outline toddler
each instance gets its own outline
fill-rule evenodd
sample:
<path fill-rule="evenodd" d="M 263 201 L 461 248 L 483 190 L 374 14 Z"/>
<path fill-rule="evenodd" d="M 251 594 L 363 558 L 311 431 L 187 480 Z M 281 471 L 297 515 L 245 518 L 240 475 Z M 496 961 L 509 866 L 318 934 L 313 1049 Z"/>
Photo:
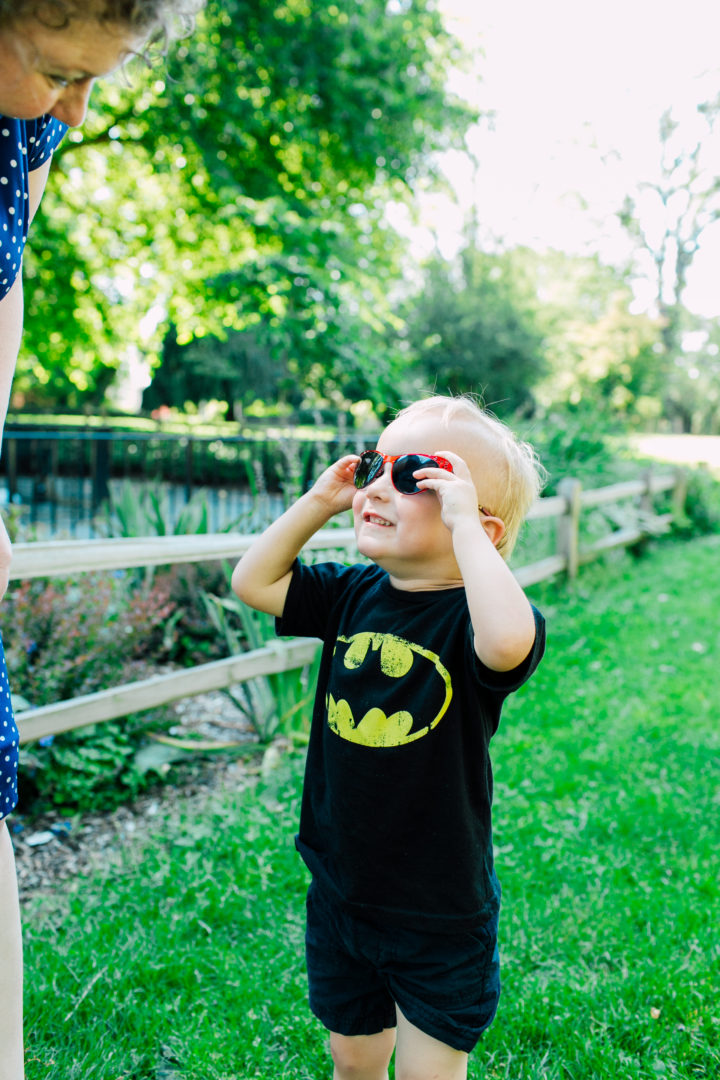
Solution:
<path fill-rule="evenodd" d="M 467 1056 L 495 1015 L 500 991 L 497 934 L 500 890 L 494 867 L 491 824 L 492 778 L 489 749 L 505 697 L 527 681 L 543 656 L 544 619 L 528 601 L 506 563 L 526 511 L 539 492 L 542 471 L 531 448 L 469 398 L 430 397 L 403 409 L 382 433 L 375 450 L 344 456 L 256 540 L 234 570 L 233 589 L 246 604 L 276 616 L 278 634 L 319 637 L 324 643 L 310 736 L 297 847 L 312 876 L 307 901 L 306 949 L 311 1009 L 329 1030 L 335 1080 L 386 1080 L 393 1051 L 397 1080 L 460 1080 L 467 1076 Z M 302 564 L 298 554 L 314 533 L 352 505 L 358 550 L 370 564 Z"/>

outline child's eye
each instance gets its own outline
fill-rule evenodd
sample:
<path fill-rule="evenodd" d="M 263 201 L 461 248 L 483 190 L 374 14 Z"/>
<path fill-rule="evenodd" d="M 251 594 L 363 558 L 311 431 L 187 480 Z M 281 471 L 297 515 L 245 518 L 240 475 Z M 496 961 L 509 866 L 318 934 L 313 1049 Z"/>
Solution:
<path fill-rule="evenodd" d="M 49 83 L 54 87 L 60 89 L 66 89 L 70 84 L 70 79 L 62 76 L 48 74 L 46 77 Z"/>

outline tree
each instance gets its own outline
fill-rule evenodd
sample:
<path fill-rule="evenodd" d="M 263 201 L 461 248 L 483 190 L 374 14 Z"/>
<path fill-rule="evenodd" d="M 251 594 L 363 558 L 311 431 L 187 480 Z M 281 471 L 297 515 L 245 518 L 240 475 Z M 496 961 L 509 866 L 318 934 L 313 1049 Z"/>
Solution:
<path fill-rule="evenodd" d="M 686 313 L 680 351 L 676 356 L 664 385 L 664 397 L 668 414 L 679 419 L 683 431 L 699 434 L 720 435 L 720 326 L 717 319 L 693 317 Z"/>
<path fill-rule="evenodd" d="M 541 253 L 522 248 L 515 253 L 515 262 L 523 265 L 540 303 L 538 316 L 544 333 L 548 372 L 536 391 L 537 399 L 546 407 L 562 405 L 594 411 L 606 417 L 633 421 L 655 419 L 661 413 L 664 384 L 658 358 L 662 351 L 660 319 L 632 312 L 633 294 L 626 274 L 604 264 L 596 257 L 579 257 L 556 251 Z"/>
<path fill-rule="evenodd" d="M 533 400 L 532 390 L 545 371 L 544 344 L 533 301 L 511 252 L 489 256 L 468 244 L 451 263 L 436 255 L 427 265 L 423 285 L 406 310 L 408 342 L 415 369 L 427 388 L 435 388 L 440 392 L 476 392 L 499 413 L 531 408 Z"/>
<path fill-rule="evenodd" d="M 198 404 L 212 400 L 226 402 L 226 419 L 233 419 L 235 406 L 251 404 L 255 399 L 273 397 L 288 381 L 288 374 L 251 331 L 241 332 L 231 331 L 223 341 L 208 335 L 183 345 L 179 344 L 175 327 L 171 325 L 162 346 L 161 361 L 150 385 L 143 394 L 143 408 L 149 411 L 165 405 L 182 409 L 189 403 Z"/>
<path fill-rule="evenodd" d="M 358 341 L 373 354 L 376 336 L 389 317 L 387 282 L 396 275 L 399 240 L 381 222 L 387 197 L 406 198 L 435 151 L 457 140 L 472 116 L 445 92 L 445 71 L 456 50 L 430 0 L 340 0 L 333 4 L 308 4 L 303 0 L 212 0 L 193 37 L 176 49 L 166 72 L 132 73 L 131 89 L 118 81 L 100 86 L 86 129 L 71 133 L 59 151 L 27 260 L 27 333 L 20 363 L 18 389 L 38 400 L 100 396 L 106 371 L 118 366 L 119 342 L 137 344 L 152 358 L 159 354 L 163 331 L 143 324 L 145 312 L 161 312 L 175 325 L 180 344 L 203 336 L 262 330 L 263 344 L 313 382 L 322 382 L 316 367 L 322 348 L 307 346 L 331 329 L 335 347 L 330 358 L 351 368 Z M 332 316 L 312 325 L 319 306 Z M 289 326 L 300 312 L 302 329 Z M 43 328 L 53 324 L 52 341 Z"/>
<path fill-rule="evenodd" d="M 644 182 L 636 195 L 627 197 L 618 217 L 636 244 L 640 262 L 653 284 L 657 310 L 662 320 L 664 374 L 669 379 L 674 365 L 681 360 L 683 334 L 686 328 L 686 314 L 683 302 L 691 267 L 707 230 L 720 219 L 720 176 L 717 165 L 717 155 L 720 148 L 720 96 L 695 107 L 692 120 L 680 120 L 670 108 L 663 113 L 659 126 L 659 179 Z M 681 417 L 683 410 L 678 411 L 669 397 L 666 402 L 671 413 Z"/>

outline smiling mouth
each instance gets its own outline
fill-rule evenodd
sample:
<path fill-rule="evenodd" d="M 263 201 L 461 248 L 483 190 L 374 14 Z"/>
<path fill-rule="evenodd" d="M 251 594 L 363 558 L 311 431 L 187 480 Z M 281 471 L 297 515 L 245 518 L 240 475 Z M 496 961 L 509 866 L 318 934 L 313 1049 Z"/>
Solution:
<path fill-rule="evenodd" d="M 390 527 L 391 523 L 379 516 L 371 513 L 367 513 L 363 515 L 363 523 L 384 527 Z"/>

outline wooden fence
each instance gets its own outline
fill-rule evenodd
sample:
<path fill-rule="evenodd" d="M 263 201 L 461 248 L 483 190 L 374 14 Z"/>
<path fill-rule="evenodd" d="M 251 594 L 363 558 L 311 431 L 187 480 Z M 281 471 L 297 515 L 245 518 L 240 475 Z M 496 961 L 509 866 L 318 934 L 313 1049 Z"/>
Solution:
<path fill-rule="evenodd" d="M 633 544 L 665 530 L 684 504 L 685 474 L 655 474 L 649 470 L 643 478 L 585 491 L 578 480 L 568 479 L 561 482 L 558 495 L 540 499 L 528 513 L 528 520 L 557 519 L 555 554 L 513 570 L 523 588 L 562 573 L 574 578 L 581 565 L 614 548 Z M 262 648 L 187 669 L 180 670 L 20 713 L 18 719 L 21 743 L 116 718 L 261 676 L 303 667 L 313 659 L 319 644 L 315 639 L 272 642 Z M 254 536 L 226 534 L 203 534 L 125 539 L 56 541 L 15 545 L 10 579 L 23 579 L 148 566 L 227 559 L 234 562 L 252 543 Z M 613 530 L 584 548 L 580 543 L 580 529 L 583 510 L 635 500 L 633 512 L 625 515 L 631 524 Z M 331 552 L 354 552 L 354 530 L 331 527 L 316 534 L 304 549 Z M 655 512 L 655 495 L 671 492 L 671 512 L 660 515 Z"/>

